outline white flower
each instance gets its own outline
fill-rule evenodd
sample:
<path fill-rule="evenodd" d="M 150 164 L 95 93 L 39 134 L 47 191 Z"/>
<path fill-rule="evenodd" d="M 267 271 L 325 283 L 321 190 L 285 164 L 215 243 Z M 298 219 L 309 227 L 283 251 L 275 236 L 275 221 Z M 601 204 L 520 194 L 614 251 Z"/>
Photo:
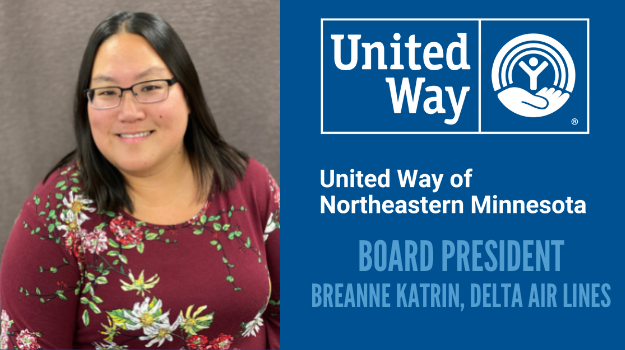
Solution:
<path fill-rule="evenodd" d="M 157 312 L 162 306 L 162 301 L 156 299 L 154 306 L 150 308 L 150 298 L 146 297 L 142 303 L 135 303 L 131 314 L 124 310 L 124 316 L 135 324 L 125 323 L 128 330 L 137 330 L 143 328 L 147 335 L 147 328 L 155 327 L 161 324 L 165 323 L 169 324 L 168 315 L 169 315 L 169 311 L 157 316 Z"/>
<path fill-rule="evenodd" d="M 264 237 L 264 241 L 266 241 L 268 237 L 268 234 L 272 232 L 276 229 L 276 224 L 273 220 L 273 213 L 271 213 L 270 217 L 267 224 L 263 237 Z"/>
<path fill-rule="evenodd" d="M 149 327 L 144 329 L 145 336 L 138 337 L 140 340 L 144 341 L 152 339 L 149 343 L 144 346 L 149 347 L 158 341 L 158 348 L 162 345 L 165 340 L 173 341 L 172 333 L 176 330 L 183 320 L 182 315 L 179 315 L 173 325 L 169 325 L 169 319 L 165 319 L 164 323 L 158 324 L 154 324 L 154 327 Z"/>
<path fill-rule="evenodd" d="M 94 212 L 95 208 L 88 207 L 88 205 L 93 203 L 93 200 L 85 198 L 81 195 L 77 195 L 74 197 L 73 191 L 69 191 L 69 201 L 65 198 L 63 198 L 63 204 L 70 209 L 71 212 L 75 213 L 78 218 L 82 222 L 88 219 L 87 215 L 82 212 L 82 210 L 86 210 L 90 212 Z"/>
<path fill-rule="evenodd" d="M 116 343 L 106 340 L 104 341 L 109 344 L 103 344 L 105 343 L 100 344 L 95 342 L 91 343 L 96 347 L 94 348 L 97 350 L 103 349 L 101 350 L 108 349 L 124 349 L 128 347 L 129 346 L 123 345 L 117 345 Z"/>
<path fill-rule="evenodd" d="M 260 328 L 260 326 L 263 326 L 263 320 L 261 316 L 261 313 L 258 313 L 255 318 L 251 321 L 245 324 L 245 330 L 242 335 L 242 336 L 247 337 L 251 335 L 256 337 L 256 332 L 259 332 Z"/>
<path fill-rule="evenodd" d="M 63 224 L 57 227 L 60 229 L 66 231 L 64 237 L 71 232 L 76 232 L 80 230 L 80 226 L 84 221 L 80 221 L 76 215 L 70 210 L 69 210 L 64 213 L 61 213 L 60 217 Z"/>

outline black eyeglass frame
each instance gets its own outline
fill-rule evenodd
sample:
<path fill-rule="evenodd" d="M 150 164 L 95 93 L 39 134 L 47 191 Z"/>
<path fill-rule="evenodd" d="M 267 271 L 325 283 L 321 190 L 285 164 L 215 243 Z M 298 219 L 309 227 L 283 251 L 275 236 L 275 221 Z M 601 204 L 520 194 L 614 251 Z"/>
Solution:
<path fill-rule="evenodd" d="M 161 102 L 167 99 L 169 95 L 169 89 L 166 98 L 162 100 L 149 102 L 143 102 L 138 100 L 137 96 L 132 89 L 136 86 L 147 83 L 159 81 L 164 81 L 168 83 L 168 88 L 177 83 L 178 81 L 176 77 L 171 78 L 173 79 L 158 79 L 146 81 L 141 82 L 134 84 L 127 88 L 123 88 L 118 86 L 110 86 L 87 89 L 84 90 L 84 95 L 88 100 L 92 107 L 99 110 L 115 108 L 120 105 L 125 91 L 131 91 L 136 100 L 140 103 L 147 104 Z M 101 88 L 117 88 L 121 90 L 121 92 L 119 96 L 120 100 L 118 105 L 110 107 L 101 108 L 93 106 L 93 102 L 89 97 L 89 93 Z"/>

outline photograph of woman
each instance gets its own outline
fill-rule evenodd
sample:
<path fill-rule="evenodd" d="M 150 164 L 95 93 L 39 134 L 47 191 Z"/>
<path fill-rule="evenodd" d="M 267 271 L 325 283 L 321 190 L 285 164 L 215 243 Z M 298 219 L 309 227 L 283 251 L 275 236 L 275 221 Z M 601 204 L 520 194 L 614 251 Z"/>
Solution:
<path fill-rule="evenodd" d="M 183 42 L 166 19 L 146 12 L 115 12 L 98 24 L 89 38 L 81 61 L 74 97 L 73 129 L 77 148 L 57 162 L 24 203 L 7 241 L 0 267 L 0 304 L 1 320 L 0 349 L 135 349 L 150 348 L 181 349 L 275 349 L 280 347 L 280 190 L 277 182 L 263 164 L 225 141 L 208 107 L 196 68 Z"/>

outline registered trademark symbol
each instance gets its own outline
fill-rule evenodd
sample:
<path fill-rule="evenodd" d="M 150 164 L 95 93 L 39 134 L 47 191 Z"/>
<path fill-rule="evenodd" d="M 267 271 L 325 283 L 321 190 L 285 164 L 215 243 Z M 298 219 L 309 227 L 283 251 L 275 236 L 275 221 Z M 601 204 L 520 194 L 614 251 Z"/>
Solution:
<path fill-rule="evenodd" d="M 573 125 L 577 125 L 578 124 L 578 120 L 575 118 L 574 117 L 571 121 L 571 122 Z"/>

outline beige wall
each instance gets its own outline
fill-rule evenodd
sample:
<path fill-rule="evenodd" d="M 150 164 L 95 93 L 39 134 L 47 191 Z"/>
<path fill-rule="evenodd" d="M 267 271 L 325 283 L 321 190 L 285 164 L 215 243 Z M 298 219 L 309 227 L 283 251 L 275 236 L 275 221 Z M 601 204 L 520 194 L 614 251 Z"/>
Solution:
<path fill-rule="evenodd" d="M 10 231 L 23 203 L 50 168 L 64 155 L 75 147 L 72 125 L 72 98 L 81 58 L 88 39 L 95 26 L 110 14 L 122 10 L 153 13 L 162 17 L 172 25 L 184 42 L 198 71 L 207 99 L 220 131 L 228 142 L 245 151 L 266 165 L 278 182 L 280 173 L 279 140 L 279 90 L 280 42 L 279 1 L 264 0 L 210 1 L 188 0 L 110 1 L 80 1 L 76 0 L 34 1 L 0 1 L 0 144 L 2 167 L 0 174 L 0 259 Z"/>

